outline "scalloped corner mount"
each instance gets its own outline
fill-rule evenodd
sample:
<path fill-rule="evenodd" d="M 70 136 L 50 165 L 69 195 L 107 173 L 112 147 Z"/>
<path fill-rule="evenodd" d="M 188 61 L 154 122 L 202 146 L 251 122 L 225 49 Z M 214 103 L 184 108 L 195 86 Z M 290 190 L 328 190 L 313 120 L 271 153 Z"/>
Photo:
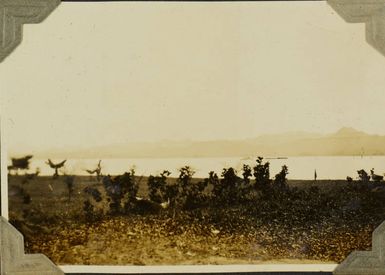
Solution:
<path fill-rule="evenodd" d="M 385 0 L 327 0 L 328 4 L 348 23 L 366 23 L 366 41 L 383 55 L 385 56 Z"/>
<path fill-rule="evenodd" d="M 351 253 L 341 264 L 337 266 L 333 273 L 335 275 L 385 275 L 385 221 L 379 227 L 375 229 L 372 235 L 372 251 L 356 251 Z"/>
<path fill-rule="evenodd" d="M 10 274 L 15 275 L 19 274 L 22 275 L 34 275 L 38 274 L 45 275 L 64 275 L 64 273 L 43 254 L 24 254 L 24 244 L 23 237 L 4 217 L 0 217 L 0 258 L 1 256 L 0 265 L 1 275 L 6 275 Z"/>
<path fill-rule="evenodd" d="M 0 63 L 22 42 L 22 25 L 29 23 L 40 23 L 60 4 L 60 0 L 0 0 Z"/>

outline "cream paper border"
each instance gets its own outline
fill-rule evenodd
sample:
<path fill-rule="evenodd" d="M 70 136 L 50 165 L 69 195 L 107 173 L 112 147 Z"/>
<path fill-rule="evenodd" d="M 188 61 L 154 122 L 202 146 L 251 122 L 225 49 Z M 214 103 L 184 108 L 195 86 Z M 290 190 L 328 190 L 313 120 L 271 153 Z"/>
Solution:
<path fill-rule="evenodd" d="M 7 145 L 4 133 L 5 131 L 5 121 L 4 116 L 0 116 L 0 150 L 1 160 L 0 164 L 1 178 L 0 182 L 1 206 L 1 216 L 8 220 L 9 216 L 8 215 L 8 179 L 7 172 L 8 168 L 7 167 L 7 163 L 8 157 L 6 147 L 7 149 Z M 0 88 L 1 90 L 1 85 Z"/>
<path fill-rule="evenodd" d="M 339 265 L 335 264 L 259 264 L 254 265 L 195 265 L 173 266 L 91 266 L 93 267 L 81 265 L 77 266 L 71 265 L 58 266 L 66 273 L 102 273 L 125 274 L 136 274 L 141 273 L 152 274 L 163 273 L 161 274 L 170 273 L 178 273 L 182 274 L 189 273 L 208 273 L 229 272 L 233 273 L 242 272 L 289 272 L 287 271 L 296 272 L 332 272 Z"/>
<path fill-rule="evenodd" d="M 385 230 L 384 223 L 373 233 L 373 251 L 369 252 L 372 261 L 368 261 L 361 253 L 354 252 L 339 266 L 332 264 L 313 265 L 277 264 L 216 266 L 212 265 L 180 266 L 79 266 L 68 265 L 58 266 L 61 270 L 49 271 L 43 274 L 61 274 L 63 271 L 67 273 L 112 273 L 116 274 L 155 273 L 175 273 L 228 272 L 296 272 L 331 272 L 335 270 L 334 274 L 385 274 L 385 255 L 382 255 L 382 250 L 385 250 Z M 38 23 L 43 20 L 60 4 L 60 0 L 0 0 L 0 62 L 6 58 L 22 41 L 22 25 L 26 23 Z M 366 23 L 366 38 L 369 44 L 385 55 L 385 0 L 328 0 L 329 4 L 349 23 Z M 6 236 L 4 229 L 18 237 L 16 230 L 6 222 L 8 214 L 7 161 L 6 142 L 4 135 L 4 115 L 0 118 L 1 136 L 1 199 L 2 219 L 6 224 L 0 228 L 2 237 Z M 5 246 L 2 240 L 1 245 L 1 274 L 8 273 L 5 268 L 7 264 L 3 256 L 9 247 Z M 28 272 L 28 265 L 21 265 L 19 272 L 26 274 L 38 274 L 31 268 Z M 364 264 L 359 259 L 365 259 Z"/>

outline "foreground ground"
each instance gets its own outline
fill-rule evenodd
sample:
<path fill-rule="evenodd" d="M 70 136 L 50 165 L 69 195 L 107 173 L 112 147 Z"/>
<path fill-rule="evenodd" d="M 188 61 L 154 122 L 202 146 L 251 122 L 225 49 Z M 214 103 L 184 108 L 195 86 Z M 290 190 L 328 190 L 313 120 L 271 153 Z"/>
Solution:
<path fill-rule="evenodd" d="M 83 190 L 86 186 L 100 186 L 93 177 L 76 177 L 74 184 L 74 195 L 68 201 L 68 192 L 65 184 L 61 178 L 54 180 L 50 177 L 38 177 L 23 184 L 22 177 L 12 176 L 9 179 L 9 198 L 10 218 L 13 224 L 25 235 L 27 253 L 44 253 L 57 264 L 131 264 L 135 265 L 184 264 L 235 264 L 277 262 L 313 263 L 341 262 L 352 250 L 369 250 L 371 245 L 371 233 L 385 218 L 385 190 L 379 185 L 363 186 L 356 182 L 350 183 L 343 181 L 289 181 L 290 188 L 297 191 L 290 192 L 282 197 L 273 198 L 246 205 L 235 205 L 231 207 L 207 207 L 190 211 L 182 211 L 176 215 L 168 210 L 155 214 L 131 214 L 115 216 L 107 215 L 98 221 L 88 222 L 84 219 L 83 204 L 85 197 Z M 146 180 L 142 179 L 138 195 L 146 194 Z M 26 203 L 23 198 L 23 192 L 30 196 L 31 201 Z"/>

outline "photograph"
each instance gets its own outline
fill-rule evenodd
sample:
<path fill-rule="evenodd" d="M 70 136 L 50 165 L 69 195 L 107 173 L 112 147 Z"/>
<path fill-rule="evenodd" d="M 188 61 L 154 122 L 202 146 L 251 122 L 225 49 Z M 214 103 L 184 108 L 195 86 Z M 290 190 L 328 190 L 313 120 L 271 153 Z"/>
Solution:
<path fill-rule="evenodd" d="M 372 233 L 385 219 L 385 77 L 385 57 L 365 42 L 365 24 L 348 24 L 324 1 L 258 1 L 246 2 L 62 2 L 43 23 L 24 25 L 23 43 L 0 64 L 1 149 L 8 165 L 1 170 L 7 181 L 8 221 L 23 235 L 25 252 L 29 254 L 42 253 L 56 265 L 141 266 L 305 264 L 340 264 L 352 251 L 370 251 L 372 246 Z"/>

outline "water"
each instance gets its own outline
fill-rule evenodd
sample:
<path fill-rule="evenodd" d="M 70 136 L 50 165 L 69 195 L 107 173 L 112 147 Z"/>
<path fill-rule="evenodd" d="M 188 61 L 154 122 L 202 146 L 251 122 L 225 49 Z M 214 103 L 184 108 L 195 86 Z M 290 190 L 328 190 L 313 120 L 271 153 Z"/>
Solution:
<path fill-rule="evenodd" d="M 290 157 L 287 159 L 265 159 L 270 162 L 270 172 L 272 177 L 280 171 L 282 165 L 287 165 L 289 169 L 288 179 L 313 179 L 315 169 L 317 172 L 318 179 L 344 179 L 348 176 L 355 178 L 357 177 L 357 170 L 364 169 L 368 172 L 374 167 L 375 173 L 382 175 L 385 173 L 385 156 L 369 156 L 365 157 L 355 156 L 327 156 L 325 157 Z M 233 167 L 242 174 L 241 171 L 243 164 L 255 165 L 255 159 L 245 159 L 233 157 L 227 158 L 147 158 L 125 159 L 102 159 L 102 174 L 108 174 L 115 175 L 123 173 L 134 166 L 137 175 L 155 175 L 166 169 L 172 172 L 171 176 L 178 177 L 178 168 L 187 165 L 191 166 L 196 171 L 195 177 L 207 177 L 209 171 L 215 171 L 219 176 L 223 168 Z M 99 161 L 96 159 L 69 159 L 62 171 L 70 174 L 87 175 L 86 169 L 94 169 Z M 42 175 L 53 175 L 53 170 L 44 162 L 47 160 L 32 159 L 30 171 L 34 171 L 39 166 Z M 59 162 L 60 160 L 52 160 Z"/>

